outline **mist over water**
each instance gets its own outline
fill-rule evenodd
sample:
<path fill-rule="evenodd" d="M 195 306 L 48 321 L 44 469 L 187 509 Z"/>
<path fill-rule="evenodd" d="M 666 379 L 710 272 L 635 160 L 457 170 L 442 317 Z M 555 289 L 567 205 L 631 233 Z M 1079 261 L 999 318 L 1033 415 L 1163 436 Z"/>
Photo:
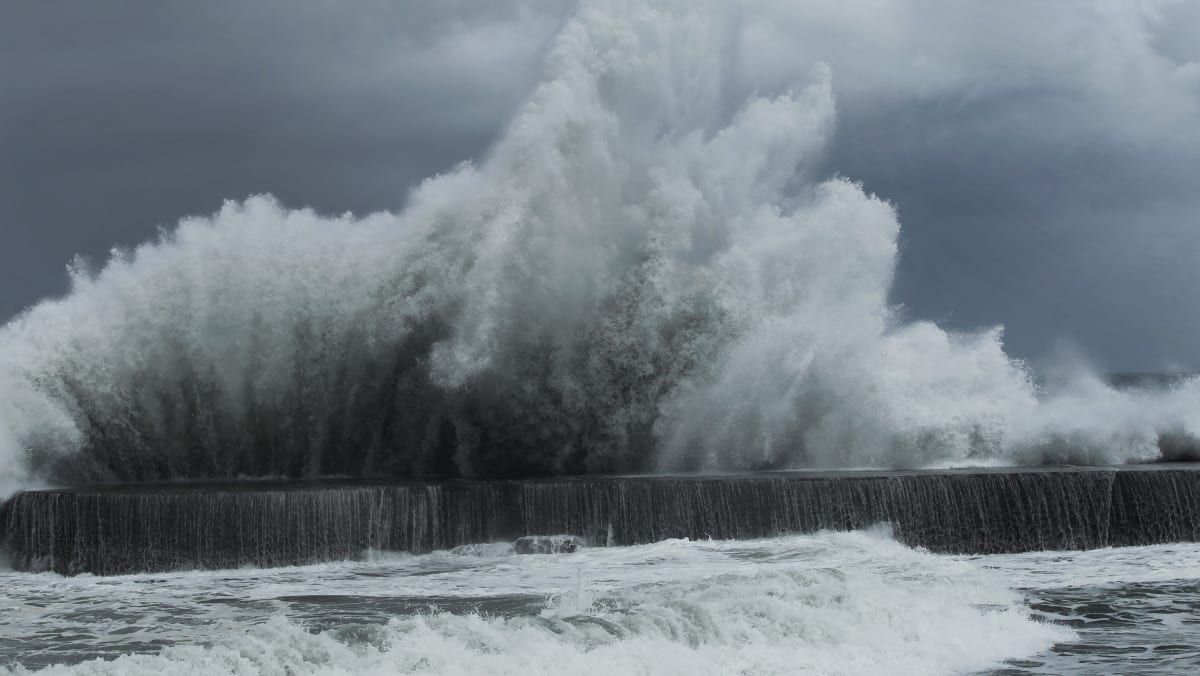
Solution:
<path fill-rule="evenodd" d="M 331 217 L 285 208 L 265 195 L 227 204 L 212 217 L 188 219 L 133 252 L 119 252 L 96 274 L 76 266 L 69 295 L 34 307 L 0 330 L 0 494 L 42 482 L 130 481 L 182 477 L 365 475 L 502 475 L 727 468 L 904 466 L 1046 462 L 1106 463 L 1157 458 L 1161 434 L 1186 442 L 1200 431 L 1200 384 L 1195 378 L 1159 392 L 1114 390 L 1083 370 L 1049 391 L 1003 351 L 1001 329 L 957 335 L 927 322 L 905 323 L 889 299 L 900 227 L 893 207 L 844 177 L 822 178 L 823 152 L 836 128 L 830 71 L 817 63 L 801 67 L 791 88 L 749 94 L 734 111 L 722 102 L 740 88 L 730 64 L 744 48 L 735 11 L 719 2 L 590 2 L 563 27 L 547 57 L 544 78 L 485 158 L 423 182 L 400 213 Z"/>

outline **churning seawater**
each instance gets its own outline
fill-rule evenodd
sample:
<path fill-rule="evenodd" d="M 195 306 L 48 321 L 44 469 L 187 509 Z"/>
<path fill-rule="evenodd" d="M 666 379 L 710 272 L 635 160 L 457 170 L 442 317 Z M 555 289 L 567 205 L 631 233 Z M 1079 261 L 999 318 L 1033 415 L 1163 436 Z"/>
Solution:
<path fill-rule="evenodd" d="M 1019 673 L 1194 673 L 1200 666 L 1200 544 L 974 557 L 936 555 L 896 543 L 885 531 L 792 536 L 748 541 L 667 541 L 635 547 L 596 547 L 563 554 L 517 555 L 509 543 L 472 546 L 424 555 L 374 553 L 368 560 L 286 568 L 207 571 L 103 577 L 0 572 L 0 653 L 6 673 L 134 674 L 145 673 L 249 674 L 366 673 L 526 674 Z"/>

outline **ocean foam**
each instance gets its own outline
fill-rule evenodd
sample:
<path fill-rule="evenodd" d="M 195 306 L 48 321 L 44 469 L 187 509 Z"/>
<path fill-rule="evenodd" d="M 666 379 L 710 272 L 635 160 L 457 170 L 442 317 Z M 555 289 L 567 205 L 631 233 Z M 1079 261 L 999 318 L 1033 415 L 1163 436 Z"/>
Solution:
<path fill-rule="evenodd" d="M 1020 595 L 974 564 L 905 548 L 878 533 L 830 533 L 744 542 L 669 541 L 640 547 L 584 550 L 573 554 L 527 557 L 436 554 L 395 562 L 329 565 L 292 569 L 99 578 L 22 577 L 13 588 L 20 594 L 40 585 L 55 586 L 60 605 L 42 610 L 61 631 L 65 606 L 103 591 L 106 604 L 127 604 L 131 624 L 139 624 L 136 608 L 179 608 L 179 624 L 162 651 L 46 668 L 44 674 L 234 673 L 239 674 L 435 673 L 440 674 L 638 674 L 821 673 L 826 674 L 957 673 L 999 666 L 1004 660 L 1034 655 L 1074 636 L 1068 629 L 1031 620 Z M 421 594 L 430 598 L 490 596 L 539 590 L 550 599 L 539 614 L 502 615 L 430 611 L 352 622 L 329 619 L 330 607 L 316 607 L 305 617 L 288 599 L 311 602 L 310 593 L 328 594 L 333 587 L 342 598 Z M 214 608 L 209 598 L 226 598 L 233 593 L 246 605 L 203 624 L 189 608 Z M 446 562 L 456 556 L 466 568 L 452 569 Z M 24 619 L 24 631 L 38 626 L 34 618 Z M 411 575 L 422 564 L 425 574 Z"/>

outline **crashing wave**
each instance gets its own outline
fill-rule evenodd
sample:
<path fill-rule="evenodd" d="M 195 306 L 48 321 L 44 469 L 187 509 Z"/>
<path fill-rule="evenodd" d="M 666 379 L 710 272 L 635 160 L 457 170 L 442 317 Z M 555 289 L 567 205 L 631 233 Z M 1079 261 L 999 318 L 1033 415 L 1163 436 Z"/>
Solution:
<path fill-rule="evenodd" d="M 228 203 L 213 217 L 186 219 L 155 241 L 118 254 L 96 275 L 75 269 L 70 294 L 29 310 L 0 331 L 0 472 L 10 489 L 37 481 L 140 480 L 169 477 L 361 475 L 507 475 L 707 468 L 895 466 L 1040 461 L 1108 462 L 1157 457 L 1160 433 L 1187 439 L 1200 429 L 1195 379 L 1158 394 L 1116 391 L 1087 376 L 1053 396 L 1039 390 L 1024 365 L 1004 354 L 1000 329 L 957 335 L 926 322 L 904 323 L 889 302 L 900 225 L 892 206 L 843 177 L 822 178 L 823 151 L 835 129 L 829 70 L 812 66 L 789 88 L 749 95 L 732 111 L 727 104 L 739 41 L 732 8 L 720 2 L 591 2 L 563 27 L 547 57 L 545 77 L 483 160 L 426 180 L 399 213 L 333 217 L 284 208 L 268 196 Z"/>

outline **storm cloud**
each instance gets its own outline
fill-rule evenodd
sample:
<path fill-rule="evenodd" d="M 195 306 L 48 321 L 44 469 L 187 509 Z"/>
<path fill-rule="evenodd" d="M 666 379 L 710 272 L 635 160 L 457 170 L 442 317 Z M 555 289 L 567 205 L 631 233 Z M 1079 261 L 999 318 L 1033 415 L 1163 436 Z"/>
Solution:
<path fill-rule="evenodd" d="M 1200 368 L 1200 302 L 1200 42 L 1200 6 L 1184 2 L 911 2 L 787 3 L 786 13 L 749 5 L 737 16 L 738 48 L 725 57 L 736 84 L 727 95 L 732 108 L 750 92 L 782 89 L 818 68 L 830 69 L 838 110 L 837 133 L 822 170 L 854 179 L 895 204 L 901 217 L 903 250 L 893 299 L 911 318 L 931 318 L 953 329 L 1005 324 L 1008 352 L 1035 360 L 1070 342 L 1105 369 Z M 291 3 L 8 3 L 0 19 L 0 318 L 67 289 L 64 266 L 78 253 L 100 266 L 113 246 L 132 247 L 185 215 L 214 212 L 224 199 L 270 192 L 289 205 L 359 213 L 400 208 L 420 179 L 482 155 L 537 82 L 550 39 L 575 7 L 569 2 L 362 2 Z"/>

